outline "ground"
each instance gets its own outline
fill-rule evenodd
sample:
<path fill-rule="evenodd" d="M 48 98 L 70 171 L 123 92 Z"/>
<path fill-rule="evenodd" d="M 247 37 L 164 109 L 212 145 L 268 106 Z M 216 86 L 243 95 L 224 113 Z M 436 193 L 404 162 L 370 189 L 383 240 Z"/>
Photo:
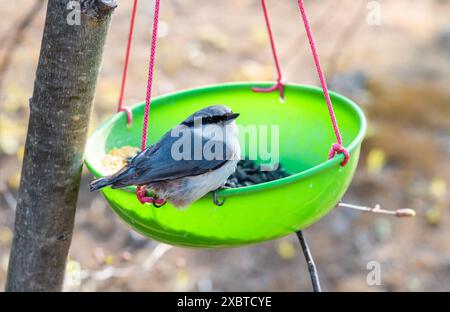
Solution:
<path fill-rule="evenodd" d="M 450 217 L 449 213 L 450 131 L 450 22 L 450 1 L 399 0 L 395 1 L 323 0 L 306 1 L 322 62 L 331 88 L 355 100 L 364 109 L 369 121 L 368 135 L 363 144 L 358 171 L 343 201 L 371 206 L 378 204 L 387 209 L 409 207 L 418 211 L 414 219 L 400 219 L 337 208 L 305 232 L 317 264 L 323 288 L 329 291 L 450 291 Z M 88 182 L 93 177 L 84 169 L 65 286 L 66 290 L 98 291 L 157 290 L 170 291 L 177 290 L 200 291 L 216 290 L 251 291 L 267 290 L 310 291 L 311 287 L 306 265 L 294 235 L 266 243 L 239 249 L 199 250 L 172 247 L 148 240 L 129 230 L 108 207 L 99 194 L 89 194 Z M 200 85 L 243 80 L 273 80 L 275 75 L 261 10 L 257 0 L 238 1 L 174 0 L 162 4 L 154 90 L 155 95 Z M 4 72 L 0 95 L 0 290 L 5 280 L 28 113 L 28 99 L 31 95 L 46 9 L 41 7 L 12 55 L 10 67 Z M 294 1 L 268 1 L 283 71 L 288 81 L 318 85 L 317 79 L 298 10 Z M 91 131 L 114 112 L 117 100 L 129 19 L 131 1 L 121 1 L 113 18 L 99 78 L 91 127 Z M 151 28 L 151 1 L 140 3 L 125 102 L 132 104 L 144 99 Z M 0 25 L 0 65 L 5 58 L 13 34 L 31 1 L 18 0 L 3 4 Z M 372 261 L 378 261 L 381 269 L 381 285 L 369 285 L 366 279 Z M 381 25 L 374 25 L 373 13 L 379 8 Z"/>

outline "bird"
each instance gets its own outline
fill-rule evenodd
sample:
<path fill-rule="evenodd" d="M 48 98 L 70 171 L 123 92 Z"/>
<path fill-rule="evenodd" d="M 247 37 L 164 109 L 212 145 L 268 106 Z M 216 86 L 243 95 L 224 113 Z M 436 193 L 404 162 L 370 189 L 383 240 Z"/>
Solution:
<path fill-rule="evenodd" d="M 138 187 L 136 193 L 138 199 L 142 204 L 151 203 L 158 208 L 168 201 L 178 208 L 186 207 L 213 190 L 214 204 L 223 205 L 217 201 L 217 190 L 222 189 L 229 176 L 235 172 L 237 164 L 240 158 L 240 147 L 238 137 L 238 128 L 235 121 L 239 114 L 234 112 L 228 107 L 224 105 L 212 105 L 197 111 L 162 136 L 158 142 L 150 146 L 127 161 L 126 165 L 114 174 L 94 180 L 90 184 L 90 192 L 95 191 L 107 186 L 114 188 L 121 188 L 134 185 Z M 151 190 L 155 196 L 146 197 L 147 188 Z"/>

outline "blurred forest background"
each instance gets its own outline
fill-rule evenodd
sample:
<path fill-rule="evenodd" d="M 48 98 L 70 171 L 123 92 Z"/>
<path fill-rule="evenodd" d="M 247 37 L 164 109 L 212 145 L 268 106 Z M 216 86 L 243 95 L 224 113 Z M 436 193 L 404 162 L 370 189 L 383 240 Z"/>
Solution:
<path fill-rule="evenodd" d="M 343 200 L 347 202 L 372 206 L 378 203 L 388 210 L 409 207 L 418 211 L 413 219 L 400 219 L 337 208 L 304 232 L 317 264 L 323 288 L 329 291 L 450 291 L 450 217 L 449 213 L 450 143 L 450 2 L 446 0 L 306 0 L 313 29 L 330 87 L 360 103 L 370 121 L 356 177 Z M 92 176 L 84 169 L 74 233 L 64 289 L 70 291 L 210 291 L 214 290 L 235 291 L 311 291 L 309 275 L 295 235 L 246 248 L 218 250 L 196 250 L 173 247 L 148 240 L 129 230 L 112 212 L 98 193 L 89 193 L 88 182 Z M 204 0 L 163 0 L 157 53 L 155 95 L 206 84 L 246 80 L 274 80 L 275 72 L 259 0 L 208 1 Z M 32 0 L 17 0 L 2 2 L 0 25 L 0 290 L 4 287 L 28 116 L 28 100 L 31 95 L 44 22 L 46 1 Z M 267 1 L 284 74 L 288 81 L 319 85 L 296 1 Z M 132 2 L 122 0 L 113 16 L 97 88 L 91 131 L 115 111 L 118 95 Z M 152 17 L 153 1 L 140 1 L 125 102 L 131 104 L 144 100 Z M 382 285 L 370 286 L 366 284 L 367 263 L 373 259 L 381 264 Z M 371 25 L 369 7 L 380 6 L 381 25 Z M 22 23 L 28 10 L 33 10 L 26 22 Z"/>

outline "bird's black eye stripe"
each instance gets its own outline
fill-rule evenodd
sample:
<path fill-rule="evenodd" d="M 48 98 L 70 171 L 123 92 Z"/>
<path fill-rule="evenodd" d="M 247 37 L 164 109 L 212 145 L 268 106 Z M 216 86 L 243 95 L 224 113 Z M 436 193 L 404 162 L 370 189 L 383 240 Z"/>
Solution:
<path fill-rule="evenodd" d="M 202 124 L 214 124 L 219 122 L 222 121 L 228 120 L 228 116 L 226 115 L 214 115 L 216 116 L 212 116 L 200 117 Z M 187 126 L 191 126 L 194 125 L 194 120 L 187 122 L 186 122 L 181 123 Z"/>
<path fill-rule="evenodd" d="M 206 119 L 203 119 L 203 123 L 207 124 L 214 123 L 218 123 L 218 122 L 226 120 L 227 117 L 225 116 L 210 116 L 206 117 Z"/>

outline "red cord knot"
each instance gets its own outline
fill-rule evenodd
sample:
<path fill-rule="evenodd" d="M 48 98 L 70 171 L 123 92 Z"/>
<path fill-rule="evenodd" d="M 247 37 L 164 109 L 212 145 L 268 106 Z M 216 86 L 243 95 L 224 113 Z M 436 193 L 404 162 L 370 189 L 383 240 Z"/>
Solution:
<path fill-rule="evenodd" d="M 145 204 L 147 203 L 152 204 L 156 207 L 158 208 L 162 206 L 167 202 L 163 199 L 152 197 L 147 197 L 146 194 L 146 187 L 144 186 L 138 186 L 136 192 L 136 196 L 137 198 L 141 204 Z"/>
<path fill-rule="evenodd" d="M 331 149 L 329 155 L 328 159 L 332 159 L 336 154 L 342 154 L 344 155 L 344 159 L 342 163 L 341 162 L 341 166 L 345 166 L 348 162 L 350 158 L 350 156 L 348 152 L 341 144 L 336 143 L 334 144 L 333 144 Z"/>
<path fill-rule="evenodd" d="M 284 90 L 286 83 L 285 79 L 279 78 L 276 83 L 272 86 L 267 88 L 256 88 L 258 87 L 252 88 L 252 91 L 256 92 L 260 92 L 267 93 L 272 92 L 278 90 L 279 94 L 281 99 L 284 100 Z"/>
<path fill-rule="evenodd" d="M 136 190 L 136 196 L 140 203 L 142 204 L 149 203 L 153 203 L 154 200 L 153 197 L 147 197 L 146 194 L 146 188 L 143 186 L 138 186 Z"/>
<path fill-rule="evenodd" d="M 127 107 L 121 107 L 119 110 L 119 112 L 125 112 L 126 114 L 127 121 L 127 125 L 130 126 L 132 125 L 133 117 L 131 109 Z"/>

